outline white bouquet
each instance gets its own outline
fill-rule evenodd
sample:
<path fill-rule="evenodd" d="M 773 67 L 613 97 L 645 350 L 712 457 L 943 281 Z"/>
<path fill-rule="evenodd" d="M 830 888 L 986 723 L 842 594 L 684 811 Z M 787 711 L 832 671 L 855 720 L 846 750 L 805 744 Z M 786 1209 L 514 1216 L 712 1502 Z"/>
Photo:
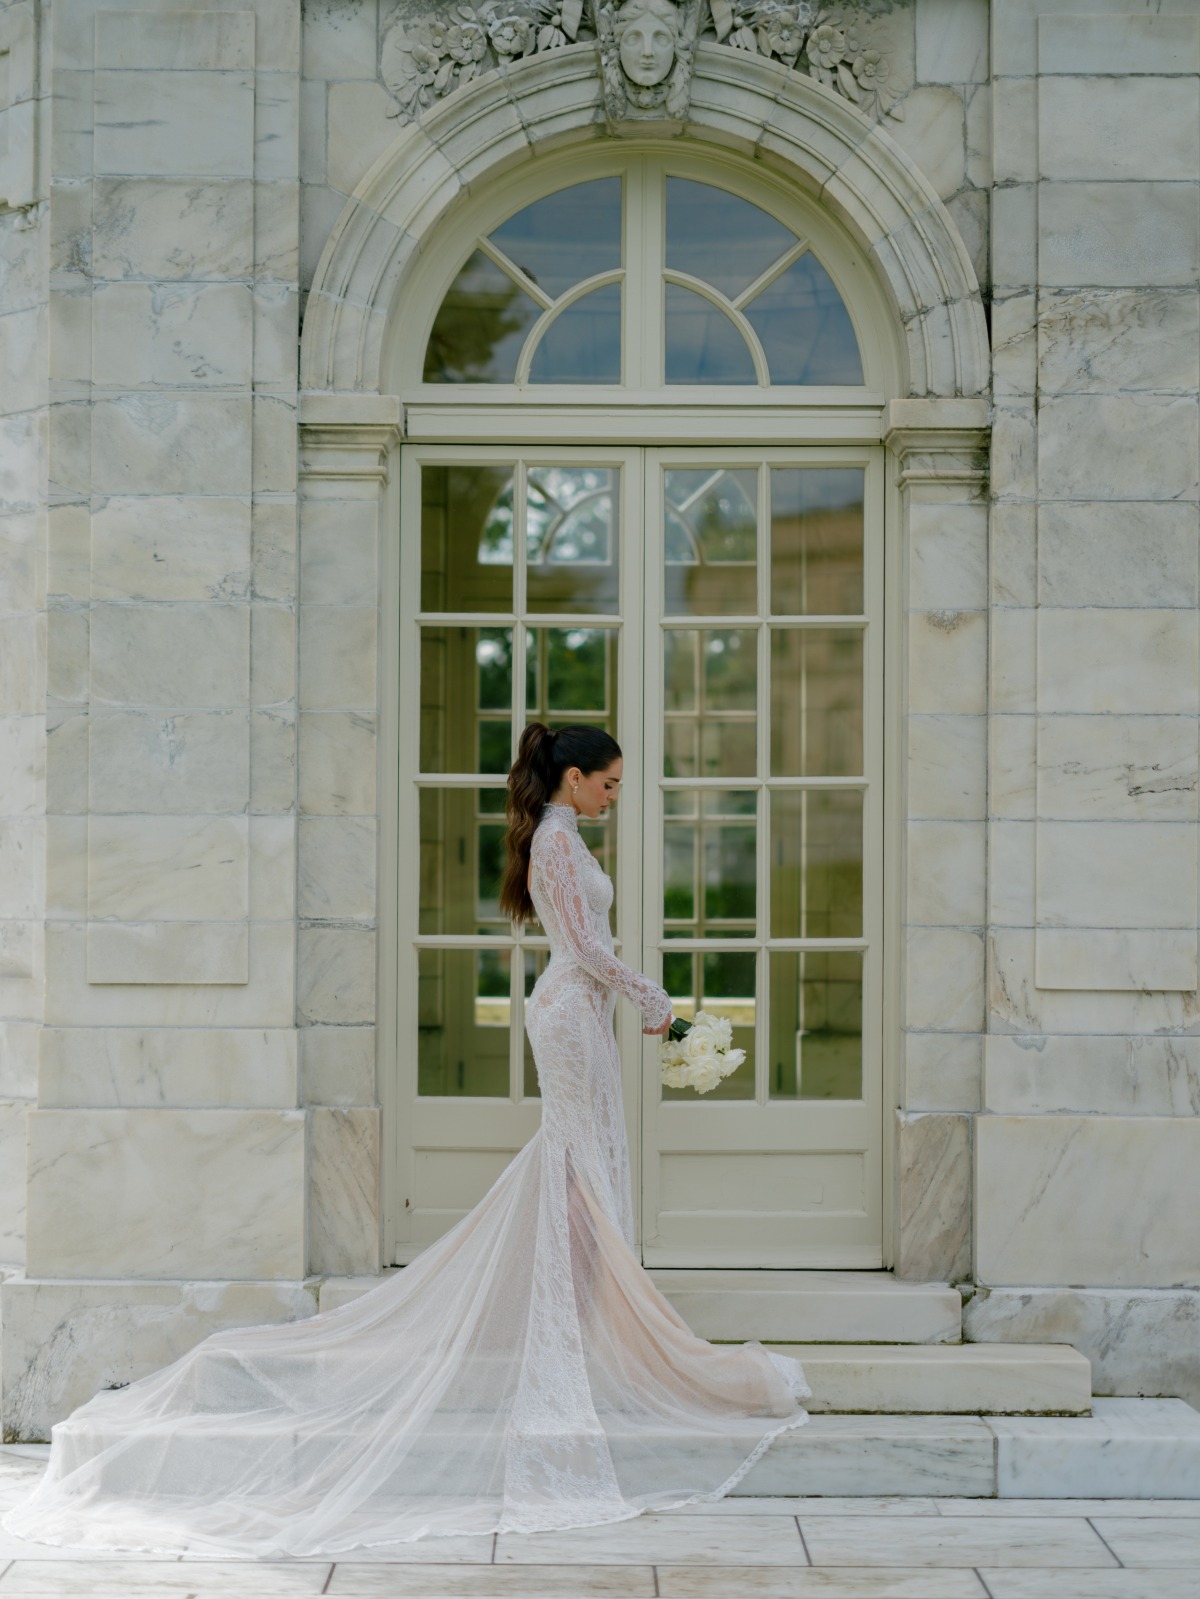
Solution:
<path fill-rule="evenodd" d="M 732 1048 L 732 1022 L 701 1010 L 696 1013 L 694 1024 L 680 1018 L 673 1020 L 660 1046 L 660 1067 L 663 1084 L 673 1088 L 691 1087 L 698 1093 L 707 1093 L 745 1061 L 745 1050 Z"/>

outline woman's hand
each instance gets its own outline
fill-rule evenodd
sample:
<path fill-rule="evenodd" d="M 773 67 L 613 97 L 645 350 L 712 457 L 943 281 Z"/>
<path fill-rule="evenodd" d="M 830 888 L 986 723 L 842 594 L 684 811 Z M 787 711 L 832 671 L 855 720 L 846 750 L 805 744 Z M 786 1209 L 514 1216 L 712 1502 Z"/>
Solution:
<path fill-rule="evenodd" d="M 666 1034 L 673 1020 L 673 1015 L 669 1014 L 665 1022 L 660 1026 L 655 1028 L 645 1027 L 642 1030 L 643 1034 L 657 1036 L 661 1036 Z"/>

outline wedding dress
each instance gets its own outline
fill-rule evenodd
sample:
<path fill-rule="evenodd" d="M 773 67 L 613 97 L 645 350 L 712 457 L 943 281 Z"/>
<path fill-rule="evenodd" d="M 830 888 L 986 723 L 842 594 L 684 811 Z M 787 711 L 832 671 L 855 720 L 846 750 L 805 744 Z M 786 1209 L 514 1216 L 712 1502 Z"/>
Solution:
<path fill-rule="evenodd" d="M 3 1521 L 11 1534 L 71 1546 L 265 1557 L 326 1555 L 445 1534 L 536 1532 L 604 1523 L 727 1494 L 776 1435 L 807 1420 L 799 1401 L 810 1394 L 799 1363 L 753 1344 L 717 1347 L 695 1337 L 654 1286 L 633 1253 L 631 1193 L 613 1016 L 618 992 L 637 1004 L 647 1026 L 661 1026 L 670 1012 L 666 991 L 615 957 L 609 923 L 613 884 L 581 839 L 572 807 L 548 804 L 532 839 L 530 893 L 552 952 L 527 1004 L 527 1027 L 539 1073 L 542 1127 L 470 1213 L 407 1267 L 362 1297 L 305 1321 L 218 1332 L 168 1367 L 118 1390 L 101 1392 L 54 1429 L 48 1472 L 29 1500 Z"/>

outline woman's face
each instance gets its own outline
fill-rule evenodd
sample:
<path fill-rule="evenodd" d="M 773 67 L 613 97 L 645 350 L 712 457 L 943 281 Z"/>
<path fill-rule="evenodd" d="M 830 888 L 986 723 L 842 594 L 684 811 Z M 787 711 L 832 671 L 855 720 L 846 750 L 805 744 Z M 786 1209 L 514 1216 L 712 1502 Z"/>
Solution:
<path fill-rule="evenodd" d="M 618 757 L 609 767 L 585 775 L 580 773 L 577 790 L 571 796 L 581 815 L 593 819 L 605 813 L 616 798 L 622 775 L 623 761 Z M 568 779 L 574 775 L 568 772 Z"/>
<path fill-rule="evenodd" d="M 675 52 L 675 36 L 665 21 L 651 13 L 644 12 L 630 19 L 624 28 L 619 47 L 621 65 L 631 81 L 640 87 L 650 87 L 662 82 L 670 72 Z"/>

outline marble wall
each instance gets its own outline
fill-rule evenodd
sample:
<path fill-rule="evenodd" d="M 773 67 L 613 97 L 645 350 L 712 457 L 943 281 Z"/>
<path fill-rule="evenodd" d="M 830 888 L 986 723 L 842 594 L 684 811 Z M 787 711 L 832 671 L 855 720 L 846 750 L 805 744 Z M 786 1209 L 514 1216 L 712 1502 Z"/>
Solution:
<path fill-rule="evenodd" d="M 11 1434 L 32 1437 L 94 1384 L 147 1370 L 211 1326 L 309 1313 L 308 1276 L 378 1270 L 384 1152 L 375 1051 L 389 993 L 377 980 L 381 922 L 380 823 L 390 800 L 378 753 L 395 692 L 376 668 L 387 453 L 402 419 L 395 399 L 368 392 L 299 392 L 297 346 L 303 297 L 357 187 L 399 131 L 375 66 L 390 0 L 153 0 L 0 0 L 0 365 L 13 376 L 0 390 L 0 1267 L 28 1266 L 3 1287 L 4 1406 Z M 1200 19 L 1191 0 L 900 0 L 871 10 L 897 105 L 880 135 L 942 200 L 876 241 L 900 261 L 906 232 L 972 266 L 991 317 L 995 383 L 990 399 L 893 399 L 883 420 L 899 522 L 893 572 L 904 640 L 895 823 L 899 972 L 889 1018 L 899 1064 L 892 1250 L 900 1274 L 979 1283 L 966 1320 L 972 1338 L 1067 1338 L 1092 1354 L 1104 1392 L 1200 1392 L 1200 1261 L 1176 1220 L 1194 1185 L 1200 1112 L 1196 829 L 1200 566 Z M 910 256 L 895 269 L 915 397 L 963 331 Z M 783 69 L 730 54 L 732 66 L 700 92 L 731 131 Z M 338 291 L 381 323 L 390 263 L 366 255 Z M 794 111 L 775 101 L 757 150 L 779 171 L 784 130 L 818 167 L 827 129 L 803 144 Z M 491 157 L 446 107 L 466 183 Z M 568 74 L 546 133 L 563 135 L 580 89 Z M 349 317 L 328 370 L 362 370 Z M 549 101 L 554 60 L 530 74 Z"/>

